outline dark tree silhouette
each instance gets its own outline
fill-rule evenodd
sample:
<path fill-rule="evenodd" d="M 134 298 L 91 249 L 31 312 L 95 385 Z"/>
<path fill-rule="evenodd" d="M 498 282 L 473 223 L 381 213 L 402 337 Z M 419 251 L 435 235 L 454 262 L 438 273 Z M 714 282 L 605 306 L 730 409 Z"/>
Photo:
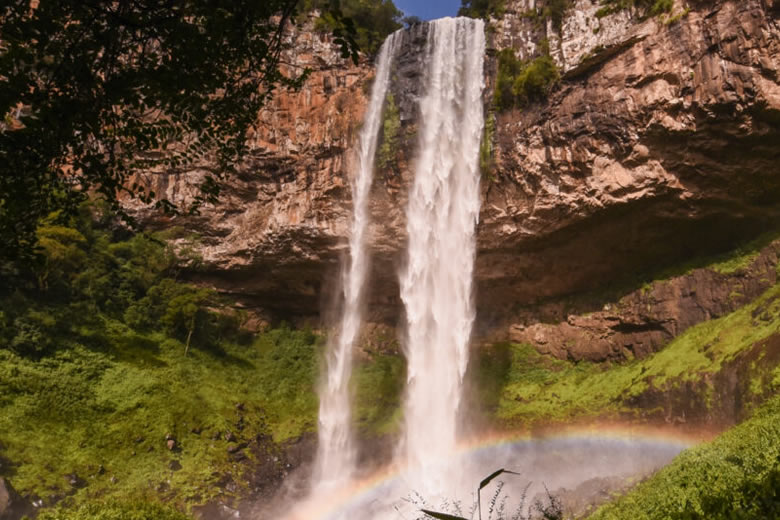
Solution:
<path fill-rule="evenodd" d="M 0 110 L 5 119 L 0 124 L 0 263 L 35 257 L 36 228 L 41 219 L 55 213 L 67 218 L 88 193 L 106 200 L 113 209 L 122 212 L 117 200 L 129 196 L 171 212 L 197 212 L 200 205 L 216 200 L 222 180 L 234 170 L 246 149 L 246 132 L 255 121 L 259 109 L 277 87 L 299 87 L 308 71 L 289 78 L 280 72 L 280 55 L 285 46 L 284 29 L 294 16 L 299 0 L 67 0 L 49 1 L 10 0 L 0 7 Z M 130 180 L 135 173 L 180 168 L 199 163 L 209 163 L 209 173 L 199 185 L 198 195 L 189 207 L 178 207 Z M 340 45 L 343 56 L 358 60 L 354 23 L 335 9 L 328 13 L 336 43 Z"/>

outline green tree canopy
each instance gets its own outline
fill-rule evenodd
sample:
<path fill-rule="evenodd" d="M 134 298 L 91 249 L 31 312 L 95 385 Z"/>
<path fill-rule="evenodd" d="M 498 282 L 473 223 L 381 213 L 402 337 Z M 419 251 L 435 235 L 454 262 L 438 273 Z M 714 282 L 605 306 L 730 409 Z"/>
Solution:
<path fill-rule="evenodd" d="M 499 15 L 503 12 L 505 0 L 461 0 L 461 7 L 457 13 L 461 16 L 466 16 L 474 18 L 479 18 L 488 19 L 490 15 Z"/>
<path fill-rule="evenodd" d="M 376 52 L 386 37 L 403 26 L 404 13 L 397 8 L 392 0 L 301 0 L 301 7 L 307 12 L 316 9 L 324 13 L 317 25 L 321 28 L 329 28 L 338 27 L 341 22 L 332 16 L 333 12 L 341 13 L 354 23 L 357 44 L 363 50 L 370 53 Z"/>
<path fill-rule="evenodd" d="M 280 55 L 285 47 L 284 28 L 294 16 L 299 0 L 65 0 L 37 2 L 10 0 L 0 7 L 0 111 L 6 119 L 0 123 L 0 260 L 30 256 L 38 238 L 35 231 L 40 220 L 58 210 L 65 220 L 89 192 L 103 198 L 116 210 L 120 197 L 134 197 L 165 210 L 197 212 L 201 203 L 215 201 L 222 180 L 234 169 L 246 151 L 246 132 L 255 121 L 259 109 L 277 87 L 296 87 L 306 78 L 306 71 L 293 78 L 280 73 Z M 200 165 L 209 165 L 195 200 L 188 208 L 180 208 L 130 180 L 135 175 Z M 354 27 L 337 9 L 329 13 L 337 43 L 345 57 L 357 58 Z"/>

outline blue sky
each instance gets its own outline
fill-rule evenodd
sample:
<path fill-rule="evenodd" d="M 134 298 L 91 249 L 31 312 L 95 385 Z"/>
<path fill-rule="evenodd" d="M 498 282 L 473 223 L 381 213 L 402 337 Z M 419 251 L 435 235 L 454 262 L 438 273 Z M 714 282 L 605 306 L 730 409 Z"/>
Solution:
<path fill-rule="evenodd" d="M 461 4 L 461 0 L 394 0 L 394 4 L 408 15 L 414 15 L 424 20 L 428 20 L 448 16 L 455 16 Z"/>

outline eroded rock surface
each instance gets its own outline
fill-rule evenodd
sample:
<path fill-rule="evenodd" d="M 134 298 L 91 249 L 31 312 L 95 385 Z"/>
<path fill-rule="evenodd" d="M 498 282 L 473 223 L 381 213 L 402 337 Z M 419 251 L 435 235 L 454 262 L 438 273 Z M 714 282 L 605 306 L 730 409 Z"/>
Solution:
<path fill-rule="evenodd" d="M 780 194 L 780 84 L 780 33 L 775 16 L 760 0 L 706 5 L 668 26 L 653 17 L 625 31 L 629 45 L 593 68 L 563 82 L 547 104 L 497 116 L 496 181 L 487 183 L 479 236 L 480 252 L 477 265 L 481 301 L 506 306 L 587 290 L 705 252 L 723 248 L 762 229 L 775 218 Z"/>
<path fill-rule="evenodd" d="M 780 11 L 776 1 L 758 0 L 676 3 L 671 16 L 649 18 L 634 10 L 597 18 L 598 1 L 578 0 L 558 26 L 526 17 L 530 0 L 509 1 L 503 19 L 491 21 L 491 52 L 511 46 L 521 59 L 538 55 L 546 38 L 564 79 L 545 103 L 495 115 L 494 166 L 484 177 L 476 269 L 479 332 L 494 337 L 525 339 L 544 318 L 544 305 L 560 305 L 572 297 L 667 267 L 694 256 L 722 251 L 775 226 L 780 193 Z M 286 60 L 294 67 L 311 66 L 313 74 L 300 93 L 279 92 L 259 117 L 261 124 L 241 175 L 233 179 L 220 205 L 193 219 L 156 223 L 163 226 L 181 225 L 201 235 L 195 245 L 204 262 L 193 276 L 274 317 L 316 316 L 332 302 L 340 258 L 345 253 L 350 213 L 350 174 L 354 147 L 373 73 L 368 58 L 356 67 L 342 60 L 327 38 L 305 30 L 291 34 L 297 43 Z M 367 304 L 370 320 L 394 325 L 400 311 L 396 278 L 405 245 L 404 197 L 413 166 L 421 48 L 426 28 L 421 24 L 405 37 L 391 86 L 402 127 L 395 164 L 377 171 L 371 200 L 373 266 Z M 690 311 L 686 302 L 697 302 L 705 286 L 719 299 L 725 289 L 714 289 L 721 279 L 694 279 L 637 297 L 657 300 L 652 320 L 640 314 L 616 317 L 564 319 L 555 335 L 542 325 L 536 327 L 552 337 L 540 347 L 560 356 L 594 359 L 646 354 L 697 321 L 716 315 L 720 310 Z M 188 196 L 183 178 L 198 178 L 196 172 L 173 172 L 155 179 L 157 191 L 175 200 Z M 581 331 L 599 330 L 578 354 L 564 348 L 568 326 Z M 742 290 L 746 298 L 754 296 L 762 284 Z M 612 335 L 607 344 L 596 336 Z"/>
<path fill-rule="evenodd" d="M 539 351 L 561 359 L 599 361 L 642 358 L 658 350 L 676 336 L 697 323 L 726 315 L 750 302 L 776 283 L 780 240 L 766 246 L 749 264 L 732 272 L 724 272 L 711 268 L 692 269 L 689 273 L 675 276 L 638 287 L 619 299 L 609 297 L 549 302 L 514 312 L 514 322 L 507 325 L 510 340 L 533 345 Z"/>

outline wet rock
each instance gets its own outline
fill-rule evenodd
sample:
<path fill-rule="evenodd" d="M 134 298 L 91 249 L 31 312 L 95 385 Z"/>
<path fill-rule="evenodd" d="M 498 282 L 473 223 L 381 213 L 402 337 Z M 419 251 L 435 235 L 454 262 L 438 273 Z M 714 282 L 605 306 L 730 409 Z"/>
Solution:
<path fill-rule="evenodd" d="M 68 485 L 73 489 L 79 489 L 84 487 L 88 484 L 86 481 L 75 473 L 65 475 L 64 477 Z"/>
<path fill-rule="evenodd" d="M 193 508 L 196 518 L 212 520 L 237 520 L 241 518 L 240 511 L 221 502 L 215 502 Z"/>
<path fill-rule="evenodd" d="M 7 480 L 0 476 L 0 520 L 19 520 L 24 516 L 32 514 L 34 510 L 33 505 L 27 500 L 21 497 Z"/>
<path fill-rule="evenodd" d="M 248 459 L 247 454 L 243 451 L 239 451 L 230 455 L 230 457 L 233 462 L 242 462 Z"/>

